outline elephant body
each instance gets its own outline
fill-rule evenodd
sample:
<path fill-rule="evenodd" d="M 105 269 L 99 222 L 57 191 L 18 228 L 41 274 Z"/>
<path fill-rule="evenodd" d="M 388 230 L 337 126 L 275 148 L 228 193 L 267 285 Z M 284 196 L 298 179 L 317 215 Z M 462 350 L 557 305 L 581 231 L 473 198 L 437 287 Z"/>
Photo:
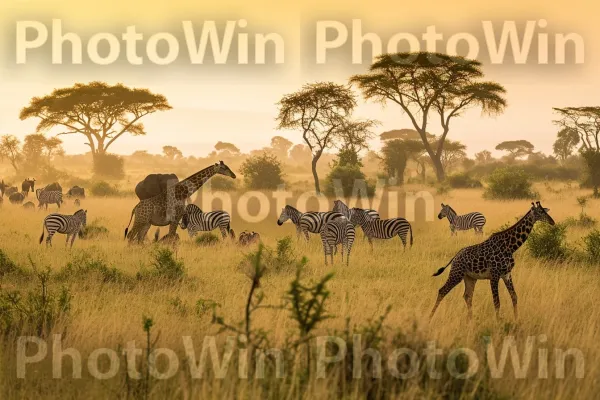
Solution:
<path fill-rule="evenodd" d="M 57 191 L 62 192 L 62 188 L 61 185 L 56 182 L 53 183 L 48 185 L 41 190 L 46 191 L 44 190 L 52 191 Z"/>
<path fill-rule="evenodd" d="M 81 187 L 77 186 L 73 186 L 67 193 L 67 195 L 68 197 L 85 198 L 85 189 Z"/>
<path fill-rule="evenodd" d="M 14 193 L 9 196 L 9 201 L 13 204 L 20 204 L 24 202 L 25 196 L 23 193 L 17 192 L 18 193 Z"/>
<path fill-rule="evenodd" d="M 138 183 L 135 188 L 135 192 L 137 196 L 140 200 L 145 200 L 151 198 L 160 194 L 167 191 L 168 186 L 179 182 L 178 177 L 174 174 L 150 174 L 143 180 Z"/>

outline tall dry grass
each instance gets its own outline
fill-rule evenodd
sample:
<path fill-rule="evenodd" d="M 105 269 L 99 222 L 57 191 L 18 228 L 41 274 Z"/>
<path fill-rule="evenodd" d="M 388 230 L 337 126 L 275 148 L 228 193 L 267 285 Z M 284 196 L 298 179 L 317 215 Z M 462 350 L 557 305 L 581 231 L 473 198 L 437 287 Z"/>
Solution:
<path fill-rule="evenodd" d="M 510 297 L 502 283 L 500 290 L 502 320 L 496 321 L 488 280 L 477 283 L 473 303 L 474 321 L 467 320 L 462 283 L 446 297 L 430 323 L 428 317 L 436 297 L 448 274 L 433 279 L 432 273 L 450 260 L 459 249 L 483 240 L 471 232 L 460 232 L 457 237 L 450 237 L 447 220 L 414 221 L 414 247 L 403 251 L 400 240 L 375 241 L 375 249 L 372 253 L 359 232 L 347 267 L 337 257 L 333 266 L 325 266 L 320 241 L 314 234 L 309 244 L 295 241 L 295 231 L 290 222 L 278 228 L 273 216 L 260 223 L 250 224 L 239 220 L 231 209 L 233 227 L 238 233 L 245 229 L 257 230 L 267 246 L 274 247 L 277 239 L 287 235 L 293 236 L 295 254 L 308 256 L 307 278 L 316 279 L 331 271 L 336 274 L 328 286 L 332 294 L 326 307 L 335 317 L 324 322 L 319 329 L 321 333 L 344 328 L 346 319 L 359 323 L 383 314 L 389 304 L 392 308 L 385 325 L 408 332 L 417 331 L 419 335 L 447 349 L 466 347 L 481 351 L 486 335 L 498 342 L 508 335 L 514 335 L 519 346 L 524 346 L 527 336 L 535 336 L 540 348 L 580 349 L 585 356 L 585 378 L 576 380 L 573 368 L 568 368 L 565 380 L 555 378 L 552 357 L 547 380 L 538 378 L 536 349 L 532 368 L 524 379 L 516 379 L 513 373 L 491 381 L 491 389 L 501 397 L 530 399 L 547 398 L 595 398 L 600 389 L 600 285 L 600 267 L 575 262 L 557 263 L 539 261 L 530 257 L 526 248 L 517 251 L 513 279 L 519 299 L 519 320 L 514 322 Z M 70 316 L 55 327 L 55 332 L 63 332 L 63 347 L 74 347 L 84 355 L 99 347 L 117 348 L 134 339 L 143 348 L 145 337 L 141 316 L 149 316 L 154 320 L 153 335 L 159 338 L 154 346 L 183 350 L 181 336 L 191 336 L 199 346 L 204 336 L 218 332 L 209 310 L 196 308 L 198 299 L 209 299 L 220 304 L 219 313 L 234 321 L 242 319 L 250 282 L 239 265 L 251 249 L 241 248 L 227 240 L 213 247 L 199 247 L 180 231 L 182 239 L 175 256 L 186 266 L 187 279 L 171 284 L 151 280 L 133 283 L 105 282 L 94 277 L 76 276 L 52 282 L 51 288 L 67 285 L 73 297 Z M 128 246 L 122 235 L 136 199 L 87 198 L 81 205 L 88 210 L 88 223 L 96 219 L 110 231 L 106 237 L 92 240 L 76 239 L 73 250 L 64 248 L 64 236 L 55 235 L 53 248 L 48 249 L 38 243 L 45 211 L 28 212 L 5 202 L 1 210 L 0 247 L 17 265 L 29 267 L 29 256 L 39 268 L 48 267 L 57 273 L 67 264 L 88 255 L 132 277 L 152 265 L 152 246 Z M 14 337 L 4 339 L 0 383 L 5 398 L 113 398 L 124 392 L 118 380 L 70 379 L 70 361 L 64 361 L 64 379 L 52 379 L 51 357 L 39 364 L 28 366 L 26 380 L 16 379 Z M 435 216 L 440 202 L 449 203 L 460 213 L 477 210 L 486 215 L 485 238 L 493 230 L 527 212 L 530 204 L 526 201 L 499 202 L 483 200 L 481 190 L 456 190 L 442 196 L 435 196 Z M 223 398 L 256 397 L 261 391 L 260 383 L 252 381 L 228 385 L 227 381 L 209 385 L 205 381 L 195 382 L 193 391 L 183 372 L 167 382 L 156 382 L 151 398 Z M 557 222 L 580 213 L 575 197 L 583 194 L 576 190 L 551 193 L 538 186 L 543 204 Z M 281 343 L 294 327 L 285 310 L 265 309 L 256 314 L 254 325 L 271 331 L 274 341 Z M 294 273 L 271 273 L 264 277 L 261 288 L 268 303 L 277 303 L 287 289 Z M 338 398 L 326 381 L 310 384 L 302 398 Z M 28 290 L 35 287 L 35 281 L 7 276 L 2 281 L 2 290 Z M 410 390 L 400 395 L 407 398 L 435 398 L 439 394 Z M 567 238 L 575 247 L 586 230 L 571 227 Z M 591 200 L 587 213 L 600 220 L 600 201 Z M 76 209 L 68 202 L 63 211 L 71 213 Z M 350 397 L 361 398 L 361 392 Z"/>

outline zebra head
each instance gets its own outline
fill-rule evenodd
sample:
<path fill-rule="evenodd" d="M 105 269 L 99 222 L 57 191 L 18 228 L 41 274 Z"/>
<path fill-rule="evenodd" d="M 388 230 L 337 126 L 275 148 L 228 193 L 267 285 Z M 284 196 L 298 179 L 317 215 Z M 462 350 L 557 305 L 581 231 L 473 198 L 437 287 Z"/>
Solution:
<path fill-rule="evenodd" d="M 216 164 L 215 163 L 216 173 L 220 174 L 236 179 L 236 175 L 231 170 L 223 161 L 219 161 L 221 162 Z"/>
<path fill-rule="evenodd" d="M 555 221 L 553 219 L 548 213 L 549 209 L 545 208 L 541 205 L 540 200 L 535 203 L 532 202 L 532 207 L 530 212 L 532 213 L 534 222 L 540 221 L 545 222 L 551 225 L 555 225 Z"/>
<path fill-rule="evenodd" d="M 292 218 L 292 213 L 298 210 L 293 209 L 293 207 L 286 205 L 282 210 L 280 215 L 276 223 L 280 226 L 287 220 Z"/>
<path fill-rule="evenodd" d="M 335 200 L 334 202 L 334 206 L 332 211 L 342 213 L 346 218 L 350 218 L 350 211 L 348 207 L 345 203 L 340 200 Z"/>
<path fill-rule="evenodd" d="M 350 217 L 349 219 L 352 224 L 356 226 L 357 225 L 361 225 L 361 226 L 365 223 L 373 220 L 363 209 L 355 207 L 349 210 Z"/>
<path fill-rule="evenodd" d="M 81 210 L 76 211 L 74 215 L 74 216 L 78 217 L 81 222 L 81 224 L 84 228 L 86 226 L 87 220 L 87 210 L 79 209 Z"/>
<path fill-rule="evenodd" d="M 440 220 L 448 216 L 450 212 L 450 208 L 449 206 L 442 203 L 441 204 L 442 208 L 438 215 L 438 219 L 440 219 Z"/>

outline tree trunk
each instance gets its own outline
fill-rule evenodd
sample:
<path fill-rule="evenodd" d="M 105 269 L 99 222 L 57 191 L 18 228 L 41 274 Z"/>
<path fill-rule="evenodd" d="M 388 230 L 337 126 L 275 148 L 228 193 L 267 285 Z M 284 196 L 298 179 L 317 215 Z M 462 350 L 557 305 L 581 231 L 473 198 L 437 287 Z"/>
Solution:
<path fill-rule="evenodd" d="M 435 171 L 438 182 L 441 182 L 445 180 L 445 173 L 443 165 L 441 161 L 440 157 L 432 157 L 432 161 Z"/>
<path fill-rule="evenodd" d="M 316 167 L 317 167 L 317 163 L 320 158 L 322 154 L 322 151 L 318 151 L 313 157 L 312 162 L 312 172 L 314 180 L 315 188 L 316 193 L 319 194 L 321 193 L 320 189 L 320 185 Z"/>

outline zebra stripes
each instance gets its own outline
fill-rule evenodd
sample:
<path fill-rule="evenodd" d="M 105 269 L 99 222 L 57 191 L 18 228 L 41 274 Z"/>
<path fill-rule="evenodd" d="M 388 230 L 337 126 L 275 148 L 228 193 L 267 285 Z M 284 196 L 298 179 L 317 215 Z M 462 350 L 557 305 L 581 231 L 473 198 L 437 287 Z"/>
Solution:
<path fill-rule="evenodd" d="M 60 206 L 63 202 L 62 197 L 63 196 L 61 191 L 51 191 L 43 189 L 36 189 L 36 196 L 38 200 L 39 204 L 38 205 L 38 209 L 45 205 L 45 209 L 47 210 L 49 204 L 56 204 L 60 210 Z"/>
<path fill-rule="evenodd" d="M 187 229 L 190 237 L 194 237 L 199 231 L 210 231 L 219 228 L 224 239 L 229 233 L 233 238 L 233 232 L 230 227 L 230 215 L 225 211 L 216 211 L 204 213 L 199 207 L 193 204 L 188 204 L 185 209 L 184 213 L 180 222 L 180 226 L 183 230 Z"/>
<path fill-rule="evenodd" d="M 372 239 L 389 239 L 395 236 L 399 236 L 405 248 L 406 246 L 407 233 L 410 232 L 410 244 L 412 248 L 413 240 L 412 228 L 409 222 L 405 218 L 381 219 L 374 219 L 368 216 L 364 210 L 357 208 L 351 208 L 351 223 L 360 225 L 368 239 L 371 248 L 373 248 Z"/>
<path fill-rule="evenodd" d="M 291 206 L 287 205 L 283 208 L 277 223 L 280 226 L 289 219 L 293 222 L 296 227 L 298 237 L 303 235 L 308 242 L 309 238 L 309 233 L 320 233 L 326 223 L 336 218 L 343 217 L 342 213 L 330 211 L 324 212 L 309 212 L 303 213 Z"/>
<path fill-rule="evenodd" d="M 48 233 L 46 240 L 46 246 L 51 245 L 52 238 L 55 233 L 65 234 L 67 235 L 66 244 L 67 246 L 71 238 L 71 249 L 72 247 L 76 236 L 81 233 L 82 228 L 86 226 L 87 210 L 80 209 L 72 215 L 66 215 L 55 213 L 47 215 L 43 222 L 43 227 L 42 234 L 39 240 L 40 245 L 44 239 L 45 229 Z"/>
<path fill-rule="evenodd" d="M 351 210 L 345 203 L 340 200 L 335 200 L 334 203 L 333 211 L 342 213 L 346 218 L 350 220 L 351 218 Z M 360 209 L 364 211 L 365 211 L 367 215 L 371 217 L 373 219 L 380 219 L 380 215 L 379 214 L 376 210 L 370 209 Z"/>
<path fill-rule="evenodd" d="M 439 219 L 447 218 L 450 224 L 451 236 L 457 234 L 456 230 L 467 230 L 474 229 L 476 234 L 483 234 L 483 227 L 487 221 L 484 215 L 478 212 L 473 212 L 459 216 L 451 206 L 441 203 L 442 208 L 438 216 Z"/>
<path fill-rule="evenodd" d="M 305 238 L 308 242 L 308 232 L 302 232 L 300 224 L 300 220 L 303 214 L 303 213 L 298 210 L 292 206 L 286 205 L 282 210 L 280 215 L 276 223 L 280 226 L 287 220 L 291 220 L 294 225 L 295 225 L 298 239 L 303 233 L 305 236 Z"/>
<path fill-rule="evenodd" d="M 333 263 L 333 256 L 334 250 L 337 250 L 337 245 L 342 244 L 341 257 L 343 263 L 344 257 L 344 252 L 346 252 L 346 263 L 348 266 L 349 262 L 350 253 L 355 237 L 355 229 L 353 224 L 349 220 L 344 217 L 331 219 L 326 223 L 320 233 L 325 259 L 325 263 L 327 266 L 327 256 L 330 255 L 332 265 Z"/>

